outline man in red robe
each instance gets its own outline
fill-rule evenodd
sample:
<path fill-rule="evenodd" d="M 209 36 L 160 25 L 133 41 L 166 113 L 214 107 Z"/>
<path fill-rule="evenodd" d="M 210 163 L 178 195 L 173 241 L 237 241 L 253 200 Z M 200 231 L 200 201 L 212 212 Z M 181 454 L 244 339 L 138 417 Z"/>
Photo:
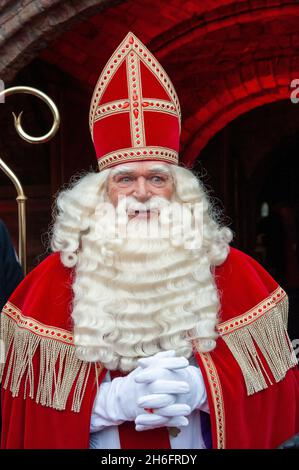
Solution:
<path fill-rule="evenodd" d="M 190 448 L 275 448 L 299 431 L 299 379 L 296 357 L 286 332 L 288 307 L 287 294 L 253 258 L 230 246 L 232 231 L 222 225 L 202 184 L 192 172 L 178 165 L 178 153 L 180 126 L 180 107 L 173 85 L 157 60 L 133 34 L 129 33 L 109 59 L 96 85 L 90 108 L 90 127 L 101 172 L 87 174 L 59 195 L 52 237 L 52 254 L 26 277 L 10 298 L 2 312 L 1 333 L 5 354 L 2 370 L 2 448 Z"/>

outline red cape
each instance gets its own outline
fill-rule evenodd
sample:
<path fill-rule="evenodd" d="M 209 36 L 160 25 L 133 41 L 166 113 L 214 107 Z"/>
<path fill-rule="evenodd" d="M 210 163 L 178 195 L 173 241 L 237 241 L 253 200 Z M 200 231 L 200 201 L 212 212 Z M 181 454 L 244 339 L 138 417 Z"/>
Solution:
<path fill-rule="evenodd" d="M 215 270 L 214 274 L 221 301 L 220 323 L 218 329 L 220 335 L 214 352 L 202 354 L 195 350 L 195 356 L 202 371 L 208 394 L 211 417 L 213 448 L 274 448 L 299 431 L 299 377 L 296 358 L 292 350 L 286 331 L 288 306 L 286 294 L 269 274 L 253 259 L 239 250 L 231 248 L 227 260 Z M 7 356 L 2 379 L 2 429 L 1 448 L 88 448 L 91 412 L 98 383 L 102 381 L 107 371 L 99 364 L 84 363 L 76 358 L 72 332 L 71 311 L 73 270 L 61 265 L 60 254 L 51 255 L 29 274 L 13 293 L 3 311 L 1 321 L 1 337 L 5 343 Z M 144 448 L 153 448 L 147 438 Z"/>

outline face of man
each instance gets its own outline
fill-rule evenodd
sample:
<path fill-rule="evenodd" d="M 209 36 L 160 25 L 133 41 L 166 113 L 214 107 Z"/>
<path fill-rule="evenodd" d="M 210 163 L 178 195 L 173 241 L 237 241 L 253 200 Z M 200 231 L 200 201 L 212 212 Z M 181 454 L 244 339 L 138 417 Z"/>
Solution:
<path fill-rule="evenodd" d="M 94 181 L 94 192 L 99 195 L 99 201 L 95 203 L 94 212 L 86 214 L 90 226 L 81 237 L 74 283 L 74 305 L 72 313 L 77 358 L 87 361 L 101 361 L 107 369 L 129 371 L 137 367 L 139 358 L 153 355 L 159 351 L 174 349 L 178 355 L 183 355 L 188 358 L 192 355 L 192 344 L 189 337 L 214 338 L 218 304 L 217 292 L 207 253 L 207 245 L 203 245 L 196 225 L 191 200 L 190 206 L 181 200 L 178 186 L 183 176 L 166 162 L 130 162 L 110 169 L 108 179 L 103 183 L 99 192 L 98 181 Z M 189 188 L 188 179 L 181 184 Z M 195 184 L 190 177 L 190 185 Z"/>
<path fill-rule="evenodd" d="M 145 203 L 155 196 L 163 197 L 168 200 L 171 200 L 174 190 L 174 184 L 171 172 L 169 166 L 171 165 L 158 162 L 157 163 L 145 161 L 143 162 L 134 162 L 119 165 L 111 171 L 108 179 L 107 192 L 108 197 L 111 203 L 116 207 L 121 197 L 134 197 L 139 203 Z M 150 211 L 138 211 L 138 213 L 128 214 L 130 220 L 132 217 L 147 218 L 151 216 Z"/>

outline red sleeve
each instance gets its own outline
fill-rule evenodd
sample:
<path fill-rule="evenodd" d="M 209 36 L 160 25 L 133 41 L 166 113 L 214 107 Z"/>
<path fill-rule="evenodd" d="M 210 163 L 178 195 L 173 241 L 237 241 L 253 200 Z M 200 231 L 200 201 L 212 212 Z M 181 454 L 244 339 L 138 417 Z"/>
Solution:
<path fill-rule="evenodd" d="M 197 358 L 203 373 L 209 399 L 214 448 L 275 448 L 299 431 L 299 376 L 296 359 L 293 355 L 285 328 L 284 317 L 287 312 L 287 297 L 285 292 L 262 266 L 252 258 L 239 250 L 232 248 L 226 262 L 215 269 L 215 277 L 221 300 L 221 314 L 218 326 L 219 336 L 216 347 L 211 353 L 197 354 Z"/>
<path fill-rule="evenodd" d="M 59 252 L 50 256 L 29 274 L 13 293 L 3 311 L 1 321 L 1 335 L 5 344 L 7 354 L 2 383 L 2 422 L 1 447 L 5 449 L 12 448 L 18 449 L 29 448 L 88 448 L 91 411 L 96 391 L 95 364 L 92 366 L 77 359 L 75 354 L 70 313 L 72 298 L 71 279 L 72 271 L 61 264 Z M 99 372 L 104 371 L 100 367 Z"/>
<path fill-rule="evenodd" d="M 27 275 L 10 297 L 8 301 L 21 310 L 23 315 L 33 318 L 37 321 L 68 330 L 72 329 L 70 317 L 72 298 L 72 282 L 73 270 L 64 266 L 60 260 L 60 253 L 54 253 L 49 256 Z"/>
<path fill-rule="evenodd" d="M 235 248 L 231 247 L 230 252 L 225 262 L 215 270 L 215 278 L 221 302 L 220 321 L 225 321 L 232 317 L 239 315 L 247 311 L 260 302 L 278 287 L 278 284 L 264 268 L 254 259 L 245 253 Z"/>

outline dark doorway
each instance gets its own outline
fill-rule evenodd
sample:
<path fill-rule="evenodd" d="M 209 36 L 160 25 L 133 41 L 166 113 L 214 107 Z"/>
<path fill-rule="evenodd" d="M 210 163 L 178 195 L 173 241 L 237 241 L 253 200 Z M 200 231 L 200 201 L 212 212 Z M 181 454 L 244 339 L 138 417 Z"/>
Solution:
<path fill-rule="evenodd" d="M 199 173 L 219 206 L 224 210 L 225 220 L 235 232 L 233 245 L 251 255 L 265 267 L 279 284 L 287 291 L 290 300 L 289 331 L 292 339 L 299 338 L 299 170 L 298 152 L 299 146 L 299 106 L 289 101 L 282 101 L 257 108 L 233 121 L 214 137 L 198 157 L 195 169 Z"/>

